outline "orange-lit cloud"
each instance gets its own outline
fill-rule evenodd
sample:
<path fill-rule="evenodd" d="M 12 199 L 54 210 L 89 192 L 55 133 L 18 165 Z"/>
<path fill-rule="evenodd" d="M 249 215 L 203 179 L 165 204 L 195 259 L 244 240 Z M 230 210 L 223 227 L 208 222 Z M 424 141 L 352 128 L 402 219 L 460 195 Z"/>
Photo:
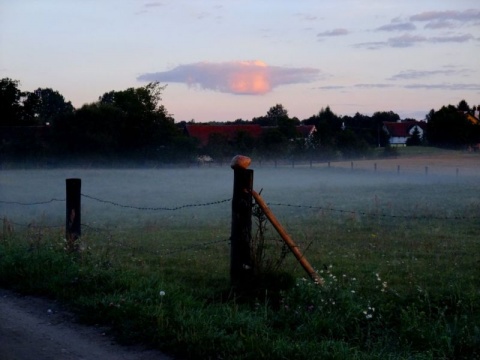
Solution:
<path fill-rule="evenodd" d="M 218 63 L 203 62 L 185 65 L 181 65 L 169 71 L 143 74 L 137 78 L 141 81 L 176 82 L 185 83 L 191 86 L 198 86 L 204 89 L 208 89 L 227 93 L 247 95 L 259 95 L 267 93 L 271 91 L 278 86 L 290 84 L 310 82 L 318 78 L 319 70 L 310 68 L 291 68 L 274 66 L 270 66 L 261 61 L 256 60 L 254 61 L 241 61 Z"/>

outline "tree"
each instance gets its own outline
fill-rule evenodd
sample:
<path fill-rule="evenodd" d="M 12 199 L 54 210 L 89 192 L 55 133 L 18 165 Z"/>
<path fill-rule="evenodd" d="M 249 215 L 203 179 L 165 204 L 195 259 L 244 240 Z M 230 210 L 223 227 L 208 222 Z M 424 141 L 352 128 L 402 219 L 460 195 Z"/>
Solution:
<path fill-rule="evenodd" d="M 106 93 L 99 98 L 100 104 L 108 104 L 122 111 L 124 115 L 123 122 L 117 129 L 120 137 L 119 141 L 125 150 L 138 152 L 143 155 L 150 157 L 158 157 L 164 148 L 172 144 L 174 136 L 178 136 L 178 131 L 174 124 L 173 118 L 168 113 L 164 106 L 160 104 L 162 91 L 167 87 L 162 86 L 157 82 L 152 82 L 143 87 L 135 88 L 131 88 L 121 91 L 111 91 Z"/>
<path fill-rule="evenodd" d="M 284 108 L 282 104 L 276 104 L 276 105 L 270 108 L 267 112 L 266 117 L 273 120 L 272 121 L 272 122 L 277 125 L 278 124 L 278 120 L 284 118 L 288 118 L 288 111 Z"/>
<path fill-rule="evenodd" d="M 74 112 L 74 108 L 69 100 L 68 103 L 63 96 L 59 92 L 49 88 L 40 88 L 30 93 L 26 93 L 26 98 L 24 102 L 24 107 L 27 107 L 31 110 L 27 111 L 32 114 L 38 124 L 46 124 L 53 125 L 59 117 L 69 115 Z"/>
<path fill-rule="evenodd" d="M 315 115 L 304 121 L 304 124 L 309 125 L 315 125 L 316 129 L 315 138 L 316 143 L 324 147 L 334 147 L 336 143 L 336 138 L 342 130 L 342 122 L 338 116 L 332 112 L 329 106 L 325 107 L 327 108 L 322 108 L 317 115 Z"/>
<path fill-rule="evenodd" d="M 468 104 L 465 100 L 461 100 L 457 106 L 457 109 L 460 111 L 466 112 L 470 112 L 470 108 Z"/>
<path fill-rule="evenodd" d="M 458 111 L 457 107 L 451 105 L 447 106 L 444 106 L 436 112 L 432 110 L 427 116 L 427 138 L 430 145 L 445 147 L 457 147 L 476 143 L 480 141 L 479 132 L 479 124 L 476 125 L 469 122 L 463 113 Z"/>
<path fill-rule="evenodd" d="M 260 147 L 261 151 L 265 154 L 267 158 L 276 158 L 284 156 L 287 152 L 288 148 L 288 140 L 284 134 L 277 128 L 270 128 L 263 131 L 260 140 Z"/>
<path fill-rule="evenodd" d="M 406 144 L 408 146 L 418 146 L 422 144 L 422 138 L 420 135 L 420 133 L 417 126 L 415 126 L 414 130 L 411 136 L 407 139 Z"/>
<path fill-rule="evenodd" d="M 21 102 L 23 94 L 19 88 L 19 81 L 8 78 L 4 78 L 0 80 L 0 125 L 4 126 L 13 125 L 22 125 L 22 112 L 23 110 Z"/>
<path fill-rule="evenodd" d="M 235 137 L 232 143 L 232 146 L 234 153 L 239 154 L 250 155 L 252 152 L 256 144 L 255 140 L 251 134 L 247 132 L 243 131 L 238 131 L 235 135 Z"/>

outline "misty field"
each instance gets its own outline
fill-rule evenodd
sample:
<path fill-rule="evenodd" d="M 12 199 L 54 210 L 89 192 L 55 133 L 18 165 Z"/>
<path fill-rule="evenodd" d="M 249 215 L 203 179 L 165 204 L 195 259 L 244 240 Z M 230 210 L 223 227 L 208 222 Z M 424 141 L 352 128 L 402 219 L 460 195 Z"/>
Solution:
<path fill-rule="evenodd" d="M 324 287 L 312 284 L 292 255 L 288 254 L 282 262 L 282 245 L 273 228 L 267 226 L 265 254 L 266 275 L 246 294 L 230 290 L 229 275 L 231 199 L 233 187 L 233 171 L 227 166 L 181 168 L 100 170 L 96 169 L 4 170 L 0 171 L 0 216 L 4 219 L 0 248 L 0 285 L 31 293 L 54 296 L 70 304 L 86 323 L 105 323 L 124 342 L 142 342 L 188 358 L 219 359 L 361 359 L 382 358 L 397 359 L 478 358 L 480 342 L 480 157 L 475 154 L 438 154 L 434 156 L 372 161 L 338 163 L 273 167 L 253 163 L 254 186 L 326 282 Z M 66 254 L 64 250 L 65 178 L 82 178 L 82 233 L 80 254 Z"/>

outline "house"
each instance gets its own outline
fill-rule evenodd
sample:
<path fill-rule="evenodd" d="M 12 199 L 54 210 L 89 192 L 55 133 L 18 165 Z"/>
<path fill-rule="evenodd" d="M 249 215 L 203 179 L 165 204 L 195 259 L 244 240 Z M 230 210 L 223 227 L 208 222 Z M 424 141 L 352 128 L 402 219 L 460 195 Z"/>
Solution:
<path fill-rule="evenodd" d="M 385 132 L 389 135 L 389 145 L 396 147 L 406 146 L 407 141 L 417 130 L 420 140 L 424 138 L 426 127 L 426 123 L 421 121 L 407 120 L 408 121 L 388 122 L 383 122 L 383 128 Z"/>
<path fill-rule="evenodd" d="M 476 112 L 473 114 L 466 112 L 464 112 L 464 114 L 466 118 L 470 123 L 474 125 L 478 125 L 480 122 L 479 118 L 478 117 L 478 112 Z"/>
<path fill-rule="evenodd" d="M 243 132 L 247 133 L 255 139 L 259 138 L 262 134 L 262 130 L 261 126 L 257 124 L 247 125 L 229 125 L 187 124 L 185 127 L 185 133 L 190 137 L 198 139 L 200 148 L 208 145 L 208 142 L 211 135 L 217 134 L 225 136 L 229 141 L 233 141 L 239 132 Z"/>
<path fill-rule="evenodd" d="M 207 145 L 209 140 L 212 135 L 217 134 L 224 136 L 230 141 L 234 141 L 237 134 L 243 132 L 249 134 L 253 139 L 259 139 L 263 132 L 273 127 L 263 127 L 257 124 L 214 125 L 204 124 L 187 124 L 184 131 L 187 136 L 195 138 L 199 141 L 199 147 L 203 147 Z M 316 130 L 315 125 L 301 125 L 296 127 L 297 130 L 301 137 L 307 141 L 312 137 Z"/>
<path fill-rule="evenodd" d="M 301 137 L 302 138 L 306 140 L 310 140 L 313 136 L 316 131 L 316 129 L 315 125 L 299 125 L 301 126 L 296 126 L 297 131 Z"/>

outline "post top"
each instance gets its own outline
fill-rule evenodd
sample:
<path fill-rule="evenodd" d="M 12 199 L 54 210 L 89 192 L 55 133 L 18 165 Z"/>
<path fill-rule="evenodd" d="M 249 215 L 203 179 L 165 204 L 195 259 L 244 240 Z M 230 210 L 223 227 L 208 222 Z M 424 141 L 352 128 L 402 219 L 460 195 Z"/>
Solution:
<path fill-rule="evenodd" d="M 249 157 L 241 155 L 237 155 L 232 158 L 231 163 L 230 165 L 232 169 L 247 169 L 250 164 L 251 164 L 251 160 Z"/>

